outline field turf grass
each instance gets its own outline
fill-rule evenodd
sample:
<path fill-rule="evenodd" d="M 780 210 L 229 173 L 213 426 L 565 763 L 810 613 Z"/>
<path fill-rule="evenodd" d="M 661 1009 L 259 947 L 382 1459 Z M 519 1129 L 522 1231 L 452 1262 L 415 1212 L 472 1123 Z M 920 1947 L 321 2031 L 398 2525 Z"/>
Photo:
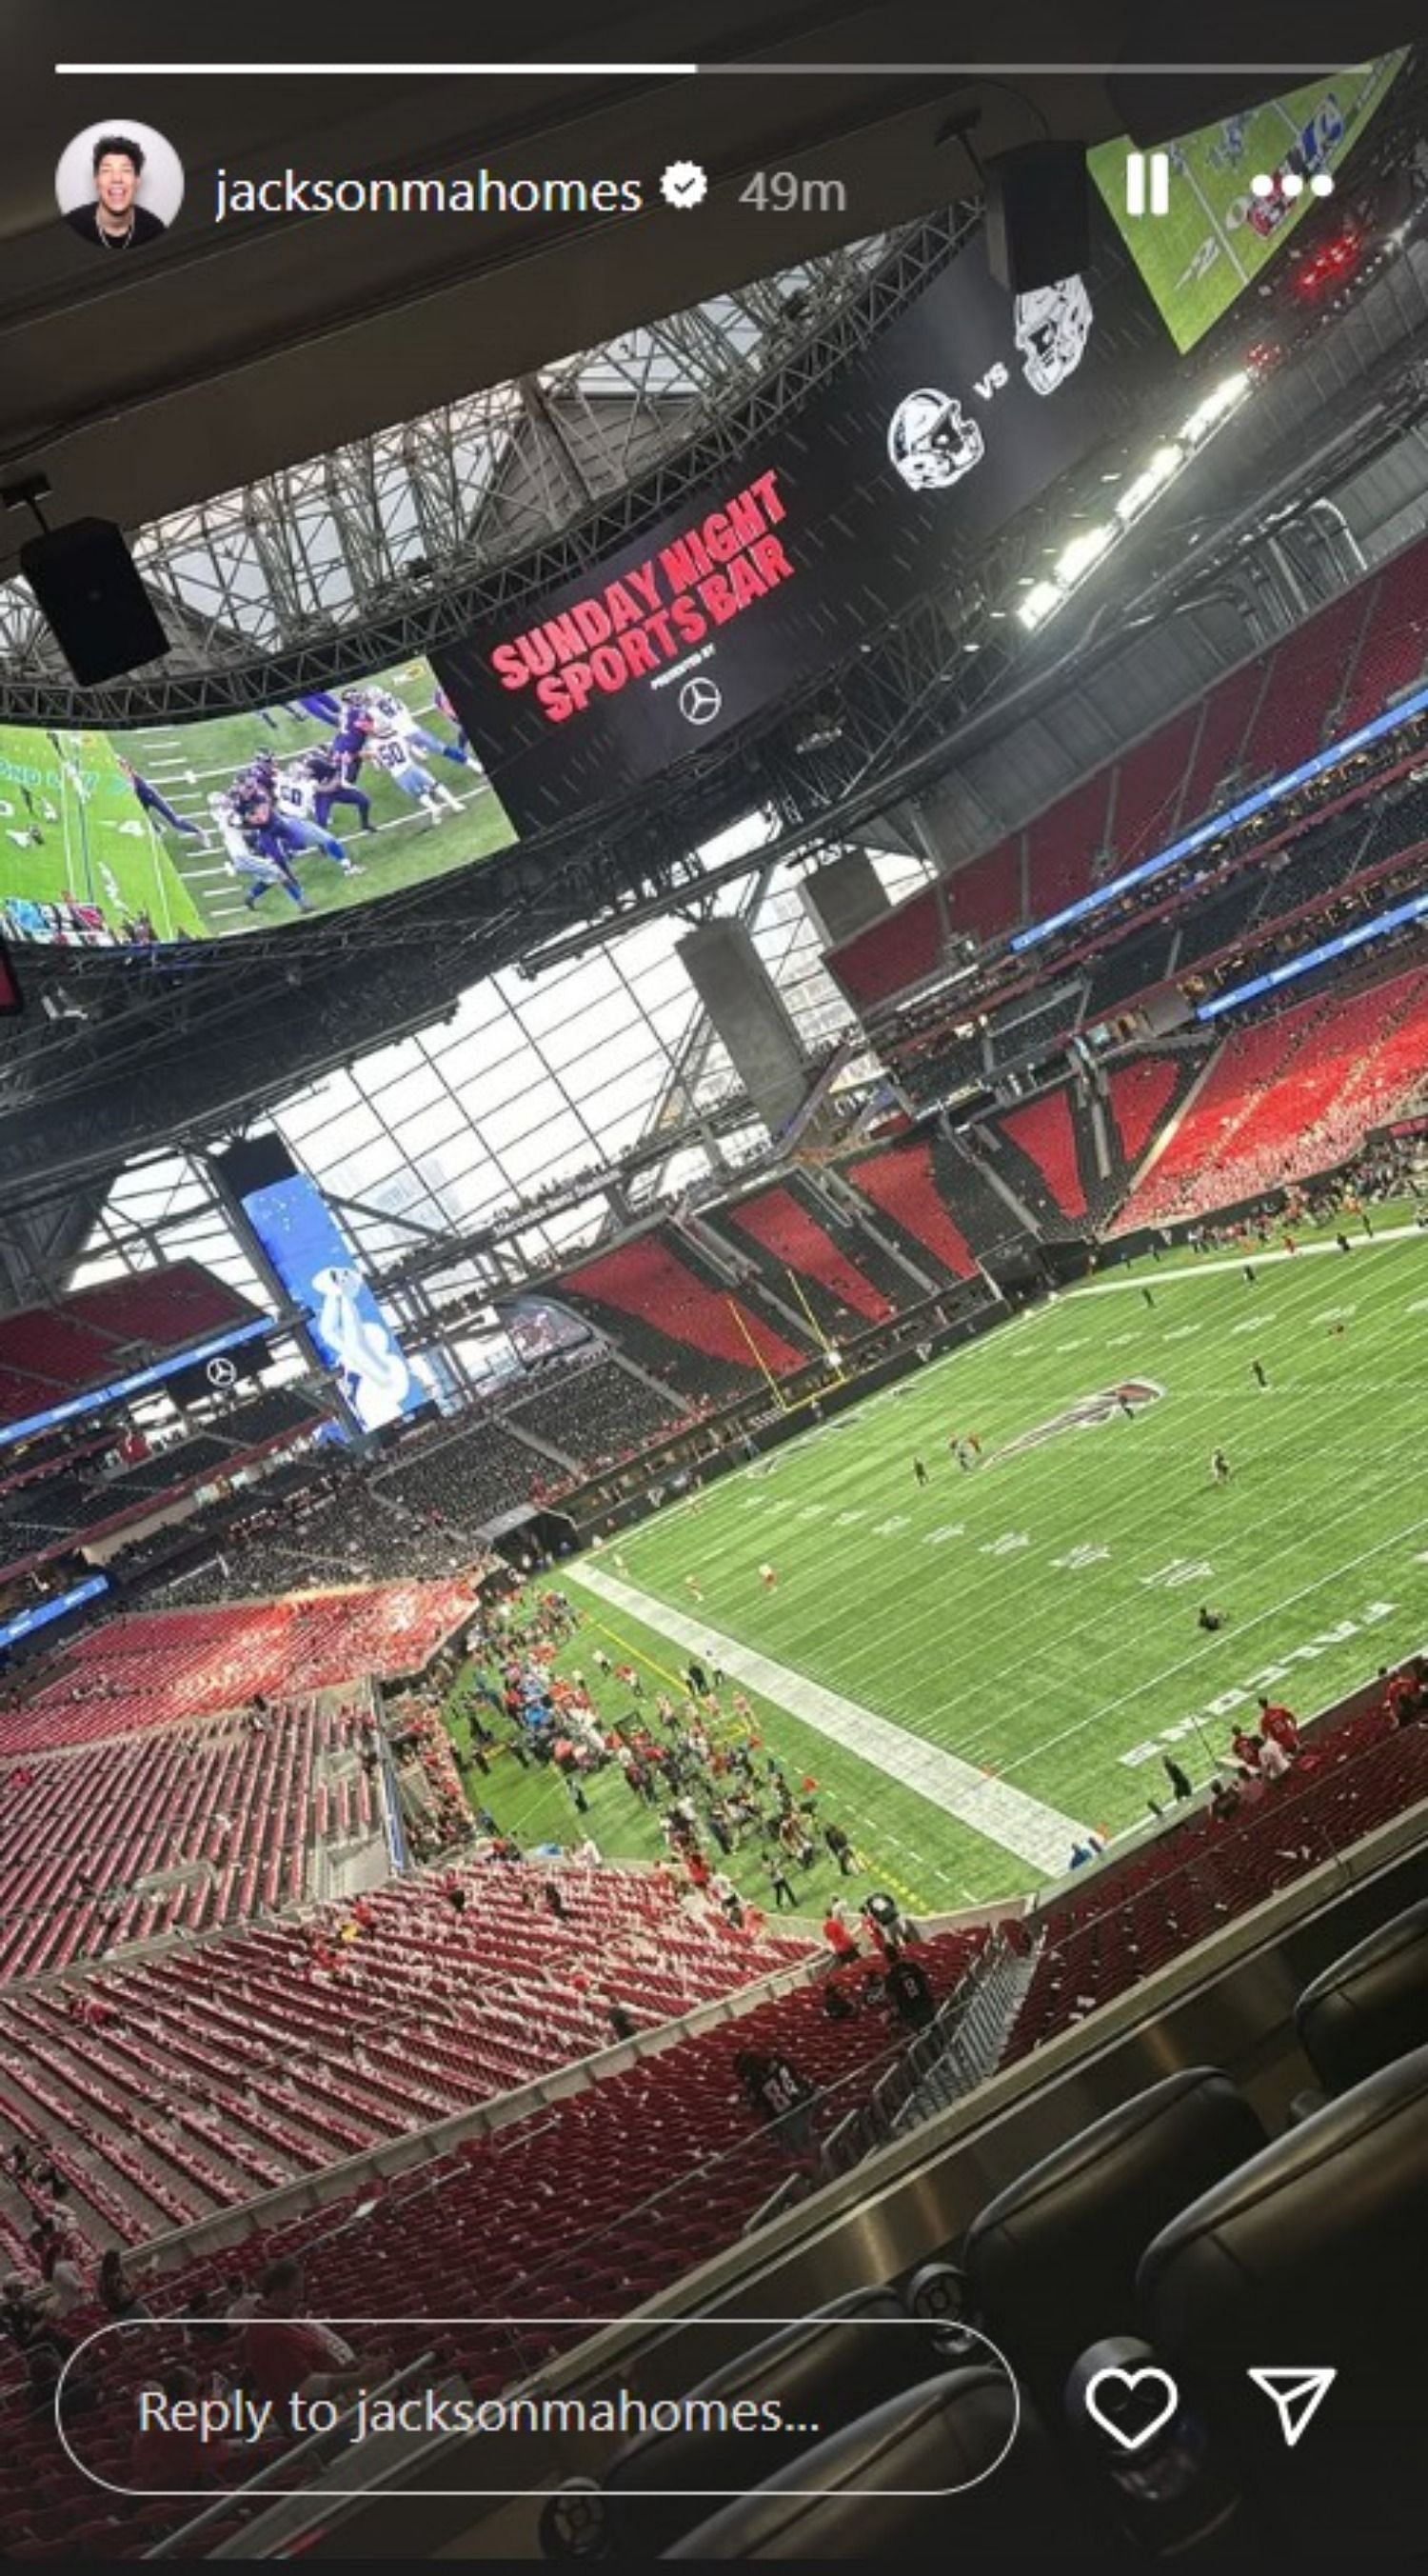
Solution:
<path fill-rule="evenodd" d="M 766 1655 L 1109 1835 L 1145 1820 L 1148 1794 L 1168 1795 L 1158 1755 L 1168 1746 L 1200 1785 L 1261 1688 L 1306 1715 L 1420 1646 L 1428 1632 L 1428 1493 L 1421 1470 L 1428 1425 L 1428 1236 L 1368 1241 L 1354 1224 L 1353 1247 L 1258 1258 L 1253 1286 L 1234 1257 L 1173 1254 L 1056 1298 L 624 1535 L 591 1560 L 646 1596 L 640 1619 L 582 1589 L 578 1566 L 561 1578 L 589 1621 L 563 1659 L 593 1677 L 591 1646 L 638 1661 L 652 1693 L 689 1655 L 658 1632 L 663 1609 Z M 750 1690 L 767 1749 L 819 1780 L 822 1817 L 842 1822 L 868 1860 L 869 1873 L 927 1911 L 1025 1890 L 1038 1871 L 862 1757 Z M 559 1783 L 499 1755 L 493 1780 L 471 1784 L 522 1841 L 582 1830 Z M 589 1825 L 609 1857 L 652 1855 L 659 1830 L 614 1772 L 594 1781 Z M 997 1453 L 1098 1390 L 1138 1378 L 1161 1390 L 1132 1418 L 1058 1431 L 1010 1456 Z M 950 1433 L 979 1436 L 984 1463 L 965 1474 L 948 1451 Z M 840 1884 L 822 1861 L 800 1898 L 811 1909 Z M 731 1874 L 766 1902 L 762 1862 L 750 1853 Z M 1208 1463 L 1216 1445 L 1230 1457 L 1230 1483 L 1214 1487 Z M 1225 1614 L 1220 1634 L 1197 1629 L 1201 1602 Z M 602 1711 L 626 1714 L 628 1694 L 600 1686 Z M 777 1567 L 777 1590 L 760 1585 L 760 1561 Z M 919 1490 L 911 1462 L 921 1455 L 931 1483 Z"/>
<path fill-rule="evenodd" d="M 284 762 L 328 739 L 328 728 L 278 706 L 269 725 L 256 713 L 113 735 L 0 727 L 0 815 L 0 895 L 51 903 L 65 895 L 100 906 L 116 933 L 125 916 L 145 911 L 161 939 L 240 932 L 304 917 L 281 890 L 268 891 L 250 911 L 214 834 L 200 842 L 145 815 L 117 763 L 122 752 L 183 818 L 208 825 L 207 795 L 219 791 L 262 749 Z M 313 914 L 339 910 L 432 878 L 508 845 L 514 836 L 508 818 L 481 771 L 422 754 L 433 773 L 463 801 L 460 815 L 449 815 L 435 828 L 373 763 L 364 764 L 359 782 L 371 801 L 375 835 L 359 833 L 355 808 L 336 806 L 331 825 L 365 873 L 350 880 L 320 851 L 298 858 L 298 876 Z M 423 662 L 373 676 L 401 697 L 443 741 L 455 739 L 449 723 L 432 712 L 432 674 Z M 8 834 L 40 828 L 44 846 L 19 846 Z"/>
<path fill-rule="evenodd" d="M 1173 146 L 1168 212 L 1158 217 L 1129 218 L 1126 209 L 1126 141 L 1097 146 L 1089 157 L 1093 175 L 1181 351 L 1193 346 L 1244 288 L 1276 257 L 1319 203 L 1309 190 L 1283 206 L 1282 220 L 1265 236 L 1244 220 L 1253 173 L 1274 171 L 1331 97 L 1347 129 L 1332 155 L 1336 168 L 1389 88 L 1403 56 L 1389 57 L 1371 74 L 1355 71 L 1325 75 L 1249 110 L 1229 123 L 1239 129 L 1232 155 L 1224 121 L 1192 134 Z"/>

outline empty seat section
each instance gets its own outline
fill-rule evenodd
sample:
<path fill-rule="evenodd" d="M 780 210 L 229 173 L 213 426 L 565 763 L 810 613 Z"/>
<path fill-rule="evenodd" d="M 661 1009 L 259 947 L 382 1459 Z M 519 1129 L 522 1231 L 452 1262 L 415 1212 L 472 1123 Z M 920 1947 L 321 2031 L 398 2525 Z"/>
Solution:
<path fill-rule="evenodd" d="M 948 922 L 954 934 L 989 942 L 1005 935 L 1018 926 L 1023 916 L 1023 835 L 1017 832 L 983 854 L 949 870 L 943 884 Z"/>
<path fill-rule="evenodd" d="M 1067 794 L 1030 824 L 1026 832 L 1028 911 L 1031 922 L 1042 920 L 1092 890 L 1094 868 L 1105 842 L 1112 771 L 1107 768 Z"/>
<path fill-rule="evenodd" d="M 1001 1132 L 1035 1168 L 1044 1183 L 1058 1214 L 1068 1219 L 1084 1218 L 1088 1204 L 1080 1168 L 1070 1086 L 1066 1084 L 1004 1114 L 996 1122 Z"/>
<path fill-rule="evenodd" d="M 933 974 L 944 954 L 944 916 L 938 889 L 930 886 L 828 953 L 825 963 L 859 1010 L 881 1003 Z"/>
<path fill-rule="evenodd" d="M 1013 2061 L 1086 2017 L 1346 1846 L 1428 1796 L 1428 1728 L 1394 1729 L 1385 1710 L 1378 1706 L 1311 1740 L 1284 1781 L 1245 1786 L 1235 1813 L 1221 1823 L 1205 1810 L 1195 1812 L 1119 1862 L 1101 1864 L 1085 1884 L 1049 1895 L 1037 1919 L 1042 1941 L 1035 1970 L 1009 2040 L 1004 2062 Z"/>
<path fill-rule="evenodd" d="M 1255 711 L 1263 680 L 1263 664 L 1252 663 L 1222 680 L 1207 696 L 1187 781 L 1176 837 L 1189 830 L 1229 798 L 1238 777 L 1245 736 Z"/>
<path fill-rule="evenodd" d="M 869 1324 L 885 1321 L 896 1311 L 888 1298 L 875 1287 L 789 1185 L 763 1191 L 723 1211 L 723 1225 L 737 1240 L 746 1239 L 798 1274 L 805 1286 L 820 1294 L 831 1321 L 848 1321 L 857 1316 Z"/>
<path fill-rule="evenodd" d="M 616 1335 L 629 1339 L 632 1322 L 648 1337 L 636 1353 L 660 1376 L 697 1393 L 738 1392 L 763 1371 L 782 1376 L 802 1367 L 809 1355 L 725 1286 L 698 1274 L 684 1245 L 677 1252 L 663 1234 L 650 1232 L 566 1273 L 561 1292 L 597 1314 Z"/>
<path fill-rule="evenodd" d="M 1178 820 L 1199 720 L 1199 709 L 1190 708 L 1125 754 L 1117 765 L 1107 832 L 1107 848 L 1112 863 L 1106 872 L 1115 875 L 1153 856 L 1176 838 Z"/>
<path fill-rule="evenodd" d="M 976 1276 L 977 1262 L 963 1231 L 948 1208 L 938 1185 L 930 1140 L 920 1138 L 846 1167 L 845 1177 L 884 1215 L 892 1218 L 923 1255 L 931 1254 L 945 1276 L 958 1281 Z"/>
<path fill-rule="evenodd" d="M 1385 710 L 1390 700 L 1422 679 L 1428 659 L 1428 543 L 1418 542 L 1393 559 L 1377 577 L 1370 614 L 1353 668 L 1348 691 L 1335 731 L 1349 733 Z"/>
<path fill-rule="evenodd" d="M 268 1602 L 131 1614 L 75 1641 L 20 1708 L 0 1714 L 0 1756 L 93 1740 L 240 1706 L 255 1695 L 290 1696 L 334 1686 L 361 1672 L 394 1678 L 425 1667 L 438 1646 L 469 1618 L 473 1594 L 466 1580 L 388 1583 Z"/>
<path fill-rule="evenodd" d="M 1361 588 L 1353 589 L 1321 610 L 1309 623 L 1281 643 L 1273 653 L 1267 685 L 1241 753 L 1240 763 L 1246 782 L 1270 775 L 1280 776 L 1316 755 L 1324 746 L 1326 727 L 1337 702 L 1365 620 L 1366 602 Z"/>
<path fill-rule="evenodd" d="M 1111 1068 L 1108 1080 L 1109 1100 L 1125 1170 L 1132 1174 L 1148 1148 L 1185 1081 L 1184 1060 L 1169 1056 L 1150 1056 Z"/>

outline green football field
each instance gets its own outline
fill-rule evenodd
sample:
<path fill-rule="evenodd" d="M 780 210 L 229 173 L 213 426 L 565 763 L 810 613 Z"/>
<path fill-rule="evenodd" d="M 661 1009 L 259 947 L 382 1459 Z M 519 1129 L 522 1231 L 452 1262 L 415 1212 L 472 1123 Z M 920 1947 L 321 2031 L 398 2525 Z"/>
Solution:
<path fill-rule="evenodd" d="M 588 1620 L 563 1661 L 591 1675 L 594 1644 L 639 1661 L 651 1691 L 701 1649 L 747 1689 L 766 1751 L 818 1780 L 821 1816 L 845 1824 L 869 1869 L 927 1910 L 1017 1892 L 1064 1869 L 1079 1827 L 1114 1833 L 1145 1820 L 1149 1794 L 1168 1795 L 1159 1757 L 1171 1748 L 1199 1786 L 1261 1689 L 1309 1715 L 1428 1636 L 1428 1495 L 1423 1482 L 1428 1235 L 1388 1240 L 1377 1238 L 1259 1257 L 1253 1285 L 1234 1259 L 1172 1255 L 1055 1299 L 589 1555 L 567 1579 Z M 568 1841 L 576 1825 L 561 1784 L 499 1756 L 490 1782 L 472 1781 L 507 1831 Z M 655 1824 L 613 1773 L 595 1780 L 590 1828 L 611 1856 L 658 1849 Z M 1134 1411 L 1077 1423 L 1074 1409 L 1121 1383 Z M 948 1450 L 949 1435 L 976 1433 L 982 1463 L 965 1473 Z M 815 1906 L 839 1883 L 822 1862 L 799 1899 Z M 733 1874 L 766 1902 L 763 1863 L 750 1855 Z M 603 1684 L 601 1710 L 623 1716 L 629 1695 Z M 1201 1603 L 1224 1615 L 1218 1634 L 1198 1629 Z M 1217 1445 L 1231 1462 L 1223 1488 L 1209 1474 Z"/>
<path fill-rule="evenodd" d="M 282 890 L 267 891 L 251 911 L 210 823 L 206 801 L 264 749 L 282 763 L 328 739 L 328 727 L 278 706 L 270 711 L 114 735 L 0 727 L 0 897 L 34 905 L 71 900 L 100 907 L 111 932 L 138 913 L 146 914 L 161 939 L 238 932 L 302 917 Z M 440 875 L 508 845 L 514 836 L 503 806 L 481 772 L 430 755 L 427 764 L 462 804 L 435 827 L 374 764 L 364 763 L 359 784 L 371 800 L 374 835 L 359 834 L 355 808 L 337 806 L 331 824 L 364 872 L 350 879 L 321 851 L 300 858 L 297 871 L 312 914 L 338 910 Z M 444 740 L 455 739 L 450 725 L 432 710 L 433 679 L 427 664 L 416 662 L 373 678 L 394 691 Z M 158 790 L 179 817 L 200 825 L 200 837 L 177 831 L 142 810 L 119 764 L 121 754 Z M 22 910 L 10 920 L 22 937 L 36 932 Z"/>
<path fill-rule="evenodd" d="M 1168 147 L 1171 163 L 1168 212 L 1159 216 L 1128 214 L 1126 187 L 1127 141 L 1096 146 L 1088 156 L 1092 176 L 1133 255 L 1179 350 L 1190 349 L 1284 245 L 1318 202 L 1306 187 L 1296 200 L 1278 200 L 1279 221 L 1263 231 L 1249 220 L 1251 178 L 1256 172 L 1275 173 L 1306 130 L 1315 132 L 1316 165 L 1336 172 L 1385 96 L 1405 58 L 1401 51 L 1362 68 L 1328 73 L 1228 120 L 1181 138 Z"/>

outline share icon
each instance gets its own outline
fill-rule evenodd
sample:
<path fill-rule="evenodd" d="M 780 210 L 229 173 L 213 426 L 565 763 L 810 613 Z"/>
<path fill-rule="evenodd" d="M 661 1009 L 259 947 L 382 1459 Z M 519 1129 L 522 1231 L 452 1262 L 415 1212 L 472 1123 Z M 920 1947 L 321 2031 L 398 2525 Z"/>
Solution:
<path fill-rule="evenodd" d="M 1286 2447 L 1296 2447 L 1338 2375 L 1335 2368 L 1250 2367 L 1246 2375 L 1276 2406 Z"/>

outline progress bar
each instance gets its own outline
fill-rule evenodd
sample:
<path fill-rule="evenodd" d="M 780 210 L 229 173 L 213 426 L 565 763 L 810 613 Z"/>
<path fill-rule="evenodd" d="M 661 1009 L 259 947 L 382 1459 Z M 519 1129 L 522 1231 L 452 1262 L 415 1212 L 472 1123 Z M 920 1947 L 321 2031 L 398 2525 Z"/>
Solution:
<path fill-rule="evenodd" d="M 1344 69 L 1346 61 L 1198 63 L 1057 62 L 1021 63 L 950 61 L 877 62 L 805 60 L 777 61 L 617 61 L 607 62 L 417 61 L 408 56 L 392 62 L 359 61 L 334 69 L 332 61 L 159 61 L 105 60 L 56 63 L 58 77 L 249 77 L 351 79 L 470 76 L 489 77 L 729 77 L 752 78 L 827 76 L 900 77 L 930 75 L 1010 79 L 1034 76 L 1193 76 L 1213 73 L 1303 77 Z"/>

